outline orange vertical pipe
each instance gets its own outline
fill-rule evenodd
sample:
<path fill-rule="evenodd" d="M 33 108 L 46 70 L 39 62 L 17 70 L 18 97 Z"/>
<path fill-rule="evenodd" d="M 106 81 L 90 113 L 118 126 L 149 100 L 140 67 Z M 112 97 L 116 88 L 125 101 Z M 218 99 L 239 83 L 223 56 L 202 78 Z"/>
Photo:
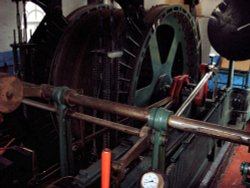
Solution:
<path fill-rule="evenodd" d="M 110 182 L 111 166 L 111 150 L 109 148 L 105 148 L 102 152 L 102 154 L 101 159 L 102 157 L 101 164 L 101 188 L 110 188 Z"/>

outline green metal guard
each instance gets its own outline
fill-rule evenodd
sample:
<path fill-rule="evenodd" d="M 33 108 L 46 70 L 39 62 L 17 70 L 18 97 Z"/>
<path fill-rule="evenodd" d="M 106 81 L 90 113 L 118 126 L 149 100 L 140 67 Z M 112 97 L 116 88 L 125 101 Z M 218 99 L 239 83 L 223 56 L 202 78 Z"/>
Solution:
<path fill-rule="evenodd" d="M 63 98 L 65 93 L 65 92 L 70 89 L 66 87 L 56 87 L 53 91 L 53 100 L 58 104 L 57 113 L 57 117 L 59 124 L 59 138 L 60 156 L 60 160 L 61 174 L 62 178 L 64 176 L 73 175 L 73 162 L 72 143 L 72 138 L 70 125 L 70 121 L 66 119 L 65 118 L 65 113 L 67 109 L 67 107 L 64 102 Z"/>
<path fill-rule="evenodd" d="M 149 127 L 153 128 L 153 133 L 151 139 L 151 140 L 154 145 L 153 151 L 153 155 L 152 168 L 155 169 L 159 169 L 163 171 L 164 171 L 165 165 L 165 149 L 167 124 L 166 122 L 168 121 L 169 116 L 173 114 L 174 113 L 163 108 L 154 108 L 150 110 L 149 114 L 148 123 Z"/>

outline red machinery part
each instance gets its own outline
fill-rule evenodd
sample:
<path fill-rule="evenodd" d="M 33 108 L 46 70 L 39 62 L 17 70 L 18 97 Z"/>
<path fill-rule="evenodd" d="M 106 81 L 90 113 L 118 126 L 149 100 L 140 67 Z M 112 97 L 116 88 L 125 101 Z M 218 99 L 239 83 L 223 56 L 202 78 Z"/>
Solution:
<path fill-rule="evenodd" d="M 178 104 L 180 101 L 179 97 L 181 96 L 181 91 L 184 85 L 186 85 L 190 84 L 189 75 L 185 75 L 187 74 L 183 75 L 177 76 L 174 78 L 174 82 L 173 85 L 171 89 L 171 95 L 174 100 L 175 98 L 176 103 Z"/>
<path fill-rule="evenodd" d="M 186 85 L 190 84 L 189 75 L 185 75 L 187 74 L 183 75 L 177 76 L 174 78 L 174 82 L 171 91 L 171 95 L 173 99 L 175 99 L 177 105 L 180 101 L 181 91 L 185 85 Z M 208 90 L 208 82 L 206 82 L 206 83 L 194 99 L 194 102 L 193 100 L 194 105 L 199 107 L 204 105 L 205 100 L 207 96 Z M 201 64 L 200 67 L 200 78 L 201 78 L 205 75 L 208 70 L 208 65 L 204 64 Z"/>
<path fill-rule="evenodd" d="M 204 105 L 206 97 L 207 97 L 208 89 L 208 82 L 206 82 L 202 89 L 200 91 L 194 99 L 194 105 L 200 107 Z"/>
<path fill-rule="evenodd" d="M 203 87 L 194 99 L 194 102 L 193 100 L 194 105 L 200 107 L 204 105 L 206 97 L 207 97 L 208 89 L 208 80 Z M 208 70 L 208 65 L 206 64 L 201 64 L 200 67 L 200 78 L 201 78 L 205 75 Z"/>
<path fill-rule="evenodd" d="M 110 182 L 111 166 L 111 150 L 107 148 L 106 148 L 102 151 L 101 160 L 101 187 L 104 188 L 110 188 Z"/>

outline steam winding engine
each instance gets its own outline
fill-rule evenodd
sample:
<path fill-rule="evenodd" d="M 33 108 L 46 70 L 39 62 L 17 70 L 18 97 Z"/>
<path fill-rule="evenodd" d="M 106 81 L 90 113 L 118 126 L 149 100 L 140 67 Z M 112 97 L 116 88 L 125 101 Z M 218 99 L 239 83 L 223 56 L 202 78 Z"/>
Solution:
<path fill-rule="evenodd" d="M 191 13 L 181 6 L 157 5 L 148 10 L 144 9 L 141 1 L 117 0 L 121 8 L 115 8 L 114 4 L 94 4 L 78 8 L 65 18 L 61 14 L 60 1 L 33 1 L 44 9 L 46 15 L 28 43 L 13 43 L 16 72 L 21 81 L 5 75 L 0 77 L 7 85 L 0 87 L 2 93 L 12 90 L 12 97 L 2 96 L 2 112 L 12 111 L 19 103 L 23 103 L 14 113 L 6 114 L 2 128 L 11 133 L 6 133 L 6 140 L 10 139 L 10 135 L 16 135 L 16 146 L 6 151 L 3 157 L 14 161 L 13 156 L 18 154 L 23 157 L 23 161 L 18 161 L 12 166 L 7 166 L 9 171 L 23 172 L 22 176 L 11 175 L 0 181 L 3 186 L 14 187 L 100 187 L 100 157 L 104 148 L 110 148 L 105 150 L 112 153 L 110 187 L 148 187 L 147 183 L 157 180 L 158 187 L 208 187 L 213 179 L 207 172 L 215 167 L 215 163 L 220 163 L 219 155 L 229 153 L 232 145 L 223 140 L 249 145 L 249 134 L 241 130 L 249 118 L 247 114 L 247 101 L 239 97 L 237 102 L 229 78 L 227 88 L 207 92 L 207 81 L 217 73 L 216 64 L 201 65 L 201 43 L 194 10 L 195 1 L 189 1 Z M 239 124 L 229 127 L 234 109 L 242 112 L 235 117 L 241 120 Z M 219 27 L 215 19 L 221 19 L 219 14 L 209 22 L 209 29 Z M 240 57 L 230 56 L 231 60 L 245 59 L 249 54 L 249 46 Z M 218 6 L 221 12 L 230 11 L 230 0 L 227 7 Z M 212 32 L 209 38 L 216 43 L 218 37 Z M 222 54 L 227 56 L 228 51 L 222 49 Z M 16 106 L 11 109 L 14 99 Z"/>

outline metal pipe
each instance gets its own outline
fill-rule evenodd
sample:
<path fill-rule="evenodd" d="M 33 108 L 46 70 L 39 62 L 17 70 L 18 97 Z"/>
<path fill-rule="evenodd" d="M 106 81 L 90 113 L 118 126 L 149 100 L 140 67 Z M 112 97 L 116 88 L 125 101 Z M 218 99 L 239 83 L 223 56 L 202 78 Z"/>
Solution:
<path fill-rule="evenodd" d="M 140 108 L 123 104 L 118 103 L 110 101 L 82 95 L 80 95 L 74 91 L 72 92 L 68 92 L 64 98 L 65 102 L 70 105 L 74 104 L 98 110 L 115 114 L 119 115 L 136 119 L 142 121 L 147 121 L 149 115 L 148 110 L 144 108 Z"/>
<path fill-rule="evenodd" d="M 211 71 L 205 74 L 205 75 L 199 83 L 188 97 L 181 106 L 175 114 L 177 116 L 181 116 L 187 107 L 192 101 L 194 99 L 201 89 L 205 84 L 209 78 L 210 78 L 213 73 L 213 71 Z"/>
<path fill-rule="evenodd" d="M 56 112 L 57 110 L 56 108 L 51 105 L 41 103 L 33 100 L 27 99 L 23 99 L 22 102 L 24 104 L 34 107 L 45 110 L 52 112 Z"/>
<path fill-rule="evenodd" d="M 116 130 L 129 134 L 137 136 L 141 135 L 140 134 L 140 129 L 139 129 L 132 127 L 117 123 L 113 122 L 98 118 L 84 114 L 83 114 L 76 112 L 69 112 L 68 111 L 67 116 L 78 119 L 79 120 L 88 121 L 86 122 L 94 123 L 98 125 L 99 125 Z"/>
<path fill-rule="evenodd" d="M 14 69 L 14 73 L 16 76 L 19 72 L 19 66 L 18 53 L 17 48 L 16 35 L 16 31 L 14 28 L 13 32 L 13 36 L 14 40 L 13 44 L 11 44 L 13 57 Z"/>
<path fill-rule="evenodd" d="M 232 88 L 233 86 L 234 72 L 234 68 L 235 62 L 232 60 L 230 60 L 229 63 L 229 70 L 228 75 L 227 86 L 228 88 Z"/>
<path fill-rule="evenodd" d="M 168 122 L 166 122 L 169 126 L 170 127 L 187 132 L 196 133 L 194 134 L 199 134 L 215 138 L 221 139 L 235 143 L 236 143 L 248 146 L 250 145 L 250 134 L 243 131 L 221 126 L 219 126 L 216 124 L 209 123 L 195 120 L 182 117 L 178 117 L 173 115 L 171 117 L 170 115 Z"/>
<path fill-rule="evenodd" d="M 124 104 L 114 102 L 106 100 L 96 98 L 82 95 L 78 94 L 76 91 L 69 89 L 69 90 L 65 92 L 64 98 L 64 102 L 69 105 L 78 105 L 89 108 L 115 114 L 122 116 L 133 118 L 142 121 L 147 121 L 148 117 L 149 114 L 147 109 L 145 108 L 140 108 Z M 53 94 L 53 90 L 55 87 L 48 85 L 44 85 L 38 86 L 33 84 L 25 83 L 24 84 L 24 96 L 27 97 L 29 96 L 47 98 L 51 98 Z"/>
<path fill-rule="evenodd" d="M 154 103 L 149 106 L 147 106 L 147 109 L 153 108 L 157 108 L 160 107 L 165 106 L 165 108 L 166 108 L 171 105 L 172 105 L 173 101 L 174 101 L 172 97 L 167 97 L 163 99 Z"/>
<path fill-rule="evenodd" d="M 26 7 L 26 0 L 23 0 L 23 18 L 22 16 L 24 26 L 23 29 L 23 39 L 24 37 L 23 42 L 25 42 L 26 44 L 27 40 L 27 22 Z"/>
<path fill-rule="evenodd" d="M 20 12 L 19 5 L 19 1 L 16 1 L 16 12 L 17 10 L 16 17 L 17 26 L 18 34 L 18 38 L 19 40 L 18 41 L 20 45 L 22 42 L 22 36 L 21 23 Z"/>
<path fill-rule="evenodd" d="M 24 89 L 23 92 L 23 96 L 26 97 L 36 97 L 48 99 L 48 98 L 52 98 L 53 94 L 53 90 L 55 87 L 45 84 L 40 85 L 30 84 L 32 83 L 23 82 Z"/>
<path fill-rule="evenodd" d="M 130 134 L 134 135 L 139 136 L 140 132 L 140 129 L 135 128 L 128 126 L 122 124 L 116 123 L 102 119 L 91 116 L 76 112 L 68 112 L 66 115 L 77 119 L 97 124 L 105 127 L 110 128 L 124 132 Z M 33 100 L 27 99 L 23 99 L 22 103 L 23 103 L 30 106 L 36 107 L 40 109 L 47 110 L 52 112 L 56 112 L 57 110 L 56 108 L 51 105 L 41 103 Z"/>
<path fill-rule="evenodd" d="M 213 124 L 181 117 L 174 116 L 170 116 L 168 122 L 166 122 L 170 127 L 185 131 L 208 136 L 225 140 L 232 142 L 241 144 L 245 145 L 249 145 L 250 135 L 243 131 L 220 126 Z M 95 109 L 116 114 L 123 116 L 132 118 L 143 121 L 147 121 L 149 113 L 147 109 L 130 106 L 109 101 L 86 96 L 80 95 L 73 90 L 68 90 L 65 94 L 64 99 L 67 104 L 71 105 L 73 104 Z M 105 127 L 110 128 L 127 133 L 133 135 L 139 136 L 140 130 L 136 128 L 112 122 L 98 118 L 83 114 L 75 112 L 68 112 L 68 116 L 81 120 L 97 124 Z M 53 87 L 48 85 L 44 85 L 40 87 L 37 87 L 38 91 L 43 91 L 35 93 L 39 96 L 46 97 L 51 97 L 53 92 Z M 202 80 L 197 86 L 194 90 L 198 93 L 199 89 L 203 86 L 207 79 L 211 76 L 212 72 L 209 72 L 204 76 Z M 177 113 L 177 115 L 181 114 L 185 108 L 182 106 L 182 110 Z M 191 96 L 196 96 L 193 92 Z M 189 104 L 186 102 L 185 106 Z M 189 98 L 187 101 L 191 100 Z"/>

